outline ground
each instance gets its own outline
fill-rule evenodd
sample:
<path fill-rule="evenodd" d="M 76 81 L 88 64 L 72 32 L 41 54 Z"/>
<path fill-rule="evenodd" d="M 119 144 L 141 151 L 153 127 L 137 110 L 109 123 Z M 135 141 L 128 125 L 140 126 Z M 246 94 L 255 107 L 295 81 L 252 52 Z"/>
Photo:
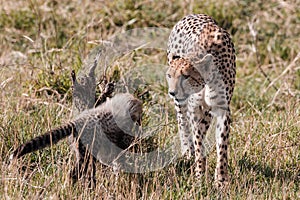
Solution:
<path fill-rule="evenodd" d="M 13 199 L 41 197 L 59 199 L 115 198 L 120 199 L 195 199 L 199 198 L 214 199 L 221 195 L 236 199 L 300 199 L 300 147 L 299 143 L 300 131 L 300 46 L 300 20 L 299 1 L 295 0 L 287 2 L 273 0 L 266 3 L 262 1 L 238 1 L 230 0 L 223 3 L 217 0 L 205 1 L 189 1 L 165 3 L 164 1 L 92 1 L 67 1 L 61 2 L 53 0 L 35 1 L 6 1 L 2 0 L 0 6 L 0 125 L 0 166 L 1 176 L 0 193 L 1 199 L 9 198 Z M 181 168 L 185 161 L 180 160 L 158 171 L 141 174 L 131 174 L 121 173 L 118 178 L 110 169 L 99 166 L 97 176 L 99 185 L 91 192 L 81 185 L 70 186 L 67 175 L 69 168 L 69 147 L 65 141 L 52 148 L 29 155 L 15 165 L 8 166 L 8 158 L 13 149 L 19 144 L 70 119 L 72 110 L 70 73 L 73 68 L 77 72 L 87 55 L 99 42 L 118 32 L 139 27 L 165 27 L 170 28 L 185 15 L 190 13 L 204 13 L 210 15 L 232 35 L 237 52 L 237 71 L 236 86 L 231 105 L 233 119 L 230 138 L 229 163 L 230 184 L 227 193 L 219 194 L 212 184 L 216 157 L 215 149 L 210 152 L 208 160 L 209 165 L 205 179 L 200 186 L 195 184 L 194 178 Z M 150 72 L 148 77 L 143 77 L 143 83 L 149 83 L 139 87 L 139 93 L 143 93 L 145 114 L 143 124 L 158 124 L 159 133 L 155 141 L 160 145 L 168 144 L 171 138 L 176 136 L 177 126 L 172 101 L 167 94 L 167 87 L 165 79 L 153 82 L 156 74 Z M 125 55 L 113 64 L 110 74 L 115 79 L 134 67 L 166 63 L 166 52 L 162 50 L 147 50 L 135 50 Z M 157 105 L 161 105 L 165 112 L 156 116 L 156 122 L 151 115 L 151 109 Z M 140 77 L 137 71 L 133 78 Z"/>

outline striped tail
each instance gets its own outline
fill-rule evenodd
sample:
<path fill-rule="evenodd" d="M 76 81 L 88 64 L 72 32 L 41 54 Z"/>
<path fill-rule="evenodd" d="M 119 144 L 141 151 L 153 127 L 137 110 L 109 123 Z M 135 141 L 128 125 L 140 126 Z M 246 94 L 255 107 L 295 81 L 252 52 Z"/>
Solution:
<path fill-rule="evenodd" d="M 10 157 L 10 159 L 19 158 L 26 154 L 33 152 L 37 150 L 42 149 L 48 146 L 53 145 L 57 143 L 61 140 L 70 135 L 76 131 L 75 126 L 72 122 L 70 122 L 66 124 L 47 132 L 44 134 L 40 136 L 38 136 L 29 141 L 24 144 L 20 145 L 13 153 Z"/>

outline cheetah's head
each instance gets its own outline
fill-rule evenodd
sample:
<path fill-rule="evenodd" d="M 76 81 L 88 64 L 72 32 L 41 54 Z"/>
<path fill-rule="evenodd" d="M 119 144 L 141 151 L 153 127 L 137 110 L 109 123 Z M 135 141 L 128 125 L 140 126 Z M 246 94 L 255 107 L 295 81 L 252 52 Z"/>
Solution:
<path fill-rule="evenodd" d="M 181 57 L 172 55 L 168 57 L 169 63 L 169 67 L 166 73 L 166 77 L 169 89 L 168 90 L 170 97 L 174 99 L 177 103 L 182 104 L 186 103 L 189 96 L 196 93 L 200 92 L 204 87 L 205 83 L 203 77 L 203 71 L 207 70 L 211 64 L 211 56 L 212 55 L 208 54 L 202 58 L 198 60 L 186 58 Z"/>

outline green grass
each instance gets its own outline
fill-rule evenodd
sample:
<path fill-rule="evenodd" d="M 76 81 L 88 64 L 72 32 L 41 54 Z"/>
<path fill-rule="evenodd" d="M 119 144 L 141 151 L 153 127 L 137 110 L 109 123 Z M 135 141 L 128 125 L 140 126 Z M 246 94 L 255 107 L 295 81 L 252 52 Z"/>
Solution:
<path fill-rule="evenodd" d="M 28 199 L 32 198 L 61 199 L 199 199 L 300 199 L 300 192 L 300 62 L 297 56 L 300 51 L 300 20 L 299 1 L 238 1 L 230 0 L 223 3 L 217 0 L 205 1 L 125 1 L 76 1 L 34 0 L 20 1 L 15 0 L 1 3 L 0 10 L 0 135 L 0 168 L 1 174 L 0 199 Z M 94 191 L 88 191 L 84 185 L 78 184 L 72 186 L 69 182 L 68 173 L 71 164 L 70 149 L 65 141 L 52 148 L 30 154 L 9 166 L 8 156 L 18 145 L 70 119 L 72 107 L 70 73 L 72 69 L 78 71 L 87 55 L 99 42 L 125 30 L 143 27 L 165 27 L 170 28 L 185 15 L 192 12 L 209 14 L 231 33 L 237 52 L 237 71 L 236 86 L 231 106 L 233 117 L 230 140 L 230 154 L 229 159 L 230 183 L 227 194 L 221 193 L 213 186 L 213 178 L 216 156 L 215 149 L 209 154 L 207 176 L 200 185 L 195 184 L 193 176 L 181 169 L 182 159 L 159 171 L 142 174 L 132 174 L 120 173 L 118 177 L 108 168 L 98 165 L 97 178 L 98 184 Z M 143 77 L 143 81 L 139 86 L 139 93 L 149 90 L 144 97 L 145 103 L 145 113 L 144 124 L 159 123 L 161 128 L 157 141 L 162 145 L 176 135 L 176 123 L 174 110 L 166 93 L 167 89 L 165 80 L 153 82 L 157 78 L 155 71 L 148 76 Z M 124 56 L 114 63 L 108 74 L 116 78 L 122 77 L 126 71 L 141 66 L 166 63 L 166 53 L 162 51 L 138 50 Z M 167 115 L 155 115 L 155 120 L 151 114 L 154 105 L 161 105 Z M 272 87 L 257 66 L 262 68 L 271 81 L 276 80 Z M 140 77 L 141 71 L 136 71 L 133 77 Z M 164 71 L 160 69 L 156 74 L 159 78 Z M 288 66 L 288 71 L 283 73 Z"/>

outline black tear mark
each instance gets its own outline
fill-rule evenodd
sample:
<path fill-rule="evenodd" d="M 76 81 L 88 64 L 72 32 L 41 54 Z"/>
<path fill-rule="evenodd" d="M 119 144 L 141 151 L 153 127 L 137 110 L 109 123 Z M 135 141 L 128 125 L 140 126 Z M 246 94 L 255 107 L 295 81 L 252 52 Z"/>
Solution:
<path fill-rule="evenodd" d="M 175 60 L 175 59 L 179 59 L 181 57 L 177 55 L 173 55 L 172 59 Z"/>

